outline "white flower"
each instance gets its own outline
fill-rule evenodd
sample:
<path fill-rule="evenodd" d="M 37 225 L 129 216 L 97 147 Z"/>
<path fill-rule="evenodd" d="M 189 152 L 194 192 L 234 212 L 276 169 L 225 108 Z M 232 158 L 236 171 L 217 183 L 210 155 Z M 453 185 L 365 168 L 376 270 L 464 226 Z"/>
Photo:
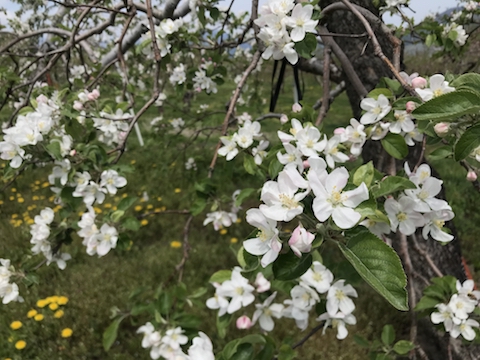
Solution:
<path fill-rule="evenodd" d="M 101 179 L 100 186 L 102 187 L 106 187 L 107 190 L 109 194 L 116 194 L 117 192 L 117 188 L 119 188 L 124 187 L 127 183 L 126 179 L 118 174 L 118 172 L 114 170 L 110 169 L 108 170 L 104 170 L 101 175 Z"/>
<path fill-rule="evenodd" d="M 376 100 L 372 98 L 365 98 L 361 101 L 360 106 L 363 110 L 368 111 L 361 117 L 360 122 L 365 125 L 375 123 L 382 119 L 390 112 L 391 108 L 388 98 L 384 95 L 380 94 Z"/>
<path fill-rule="evenodd" d="M 226 314 L 228 308 L 229 302 L 225 297 L 218 294 L 218 290 L 223 286 L 217 283 L 212 284 L 216 287 L 216 292 L 214 296 L 215 297 L 209 298 L 206 302 L 207 309 L 208 308 L 214 310 L 219 309 L 218 317 L 219 316 L 220 317 Z"/>
<path fill-rule="evenodd" d="M 178 350 L 180 347 L 180 345 L 185 345 L 188 341 L 188 337 L 182 334 L 185 332 L 179 327 L 176 328 L 167 330 L 165 335 L 163 336 L 161 342 L 169 346 L 173 349 Z"/>
<path fill-rule="evenodd" d="M 308 157 L 313 156 L 317 156 L 319 152 L 323 151 L 326 147 L 327 143 L 326 137 L 320 141 L 321 135 L 320 131 L 314 127 L 310 127 L 308 128 L 302 129 L 296 133 L 295 137 L 297 141 L 297 148 L 304 156 Z"/>
<path fill-rule="evenodd" d="M 426 212 L 444 210 L 451 210 L 451 208 L 445 200 L 435 198 L 435 196 L 439 194 L 441 190 L 442 181 L 433 177 L 429 177 L 429 178 L 425 180 L 422 186 L 418 186 L 417 189 L 409 189 L 405 190 L 405 194 L 414 201 L 415 205 L 414 204 L 413 210 L 426 213 Z"/>
<path fill-rule="evenodd" d="M 241 270 L 238 266 L 232 271 L 232 275 L 231 280 L 225 281 L 220 288 L 217 289 L 219 295 L 226 297 L 231 297 L 231 299 L 227 309 L 227 313 L 231 314 L 235 312 L 241 308 L 241 307 L 245 307 L 252 303 L 255 299 L 255 297 L 252 293 L 255 288 L 249 284 L 247 279 L 242 276 L 240 272 Z"/>
<path fill-rule="evenodd" d="M 188 350 L 189 360 L 214 360 L 215 356 L 213 352 L 213 346 L 211 341 L 205 333 L 199 332 L 197 337 L 193 338 L 192 344 Z"/>
<path fill-rule="evenodd" d="M 320 299 L 317 293 L 307 285 L 302 282 L 300 284 L 295 286 L 290 292 L 292 299 L 290 300 L 285 300 L 284 304 L 288 305 L 288 307 L 284 309 L 284 317 L 292 318 L 295 319 L 297 327 L 298 327 L 302 330 L 306 329 L 308 325 L 308 319 L 310 311 Z"/>
<path fill-rule="evenodd" d="M 269 141 L 265 140 L 261 140 L 258 146 L 253 148 L 252 149 L 252 154 L 254 157 L 255 164 L 260 165 L 262 164 L 263 160 L 267 155 L 266 149 L 269 145 Z"/>
<path fill-rule="evenodd" d="M 278 237 L 278 231 L 276 227 L 277 223 L 275 220 L 268 219 L 259 209 L 249 209 L 246 214 L 246 221 L 251 225 L 257 227 L 259 231 L 256 238 L 246 240 L 243 244 L 245 250 L 254 255 L 264 255 L 261 260 L 261 264 L 264 268 L 269 264 L 275 261 L 282 247 L 282 245 Z"/>
<path fill-rule="evenodd" d="M 324 329 L 322 330 L 324 335 L 327 327 L 332 326 L 332 328 L 337 328 L 337 339 L 341 340 L 345 339 L 348 334 L 348 330 L 346 328 L 345 324 L 352 325 L 356 325 L 356 317 L 352 314 L 348 314 L 346 315 L 339 311 L 335 316 L 331 316 L 327 313 L 322 314 L 315 320 L 320 321 L 325 321 Z"/>
<path fill-rule="evenodd" d="M 283 154 L 279 151 L 277 153 L 277 158 L 280 163 L 284 165 L 291 163 L 294 163 L 297 167 L 300 172 L 304 171 L 303 170 L 303 165 L 302 154 L 299 149 L 292 145 L 292 144 L 284 142 L 283 145 L 287 153 Z"/>
<path fill-rule="evenodd" d="M 428 213 L 424 215 L 426 223 L 422 231 L 423 238 L 428 240 L 428 233 L 434 239 L 443 243 L 449 242 L 454 239 L 454 236 L 445 232 L 442 230 L 446 221 L 453 219 L 454 215 L 453 211 L 447 210 L 437 211 Z"/>
<path fill-rule="evenodd" d="M 238 153 L 237 144 L 233 138 L 225 136 L 222 136 L 220 139 L 224 145 L 223 147 L 219 148 L 218 153 L 221 156 L 226 156 L 226 160 L 229 161 L 233 159 Z"/>
<path fill-rule="evenodd" d="M 139 328 L 136 332 L 139 333 L 143 333 L 142 346 L 144 348 L 148 348 L 153 346 L 154 345 L 159 343 L 161 337 L 159 333 L 155 331 L 155 329 L 153 325 L 149 322 L 147 322 L 147 323 Z"/>
<path fill-rule="evenodd" d="M 463 320 L 467 319 L 469 316 L 469 314 L 473 312 L 477 304 L 477 301 L 472 299 L 465 295 L 453 294 L 448 305 L 451 307 L 456 318 Z"/>
<path fill-rule="evenodd" d="M 456 288 L 459 294 L 459 295 L 463 295 L 472 297 L 478 300 L 480 300 L 480 291 L 476 290 L 474 290 L 475 286 L 475 284 L 473 280 L 467 280 L 462 284 L 457 280 L 456 284 Z"/>
<path fill-rule="evenodd" d="M 312 243 L 315 238 L 315 235 L 305 230 L 302 225 L 298 225 L 293 231 L 288 243 L 292 250 L 298 257 L 302 257 L 302 253 L 306 253 L 310 252 Z"/>
<path fill-rule="evenodd" d="M 402 130 L 403 132 L 408 133 L 414 130 L 415 129 L 415 125 L 410 115 L 406 111 L 400 110 L 395 110 L 394 112 L 394 116 L 396 120 L 396 121 L 390 124 L 389 130 L 390 132 L 396 134 L 400 134 Z"/>
<path fill-rule="evenodd" d="M 285 20 L 286 25 L 292 28 L 290 35 L 293 42 L 297 42 L 302 41 L 305 37 L 306 32 L 314 33 L 316 25 L 318 24 L 318 20 L 312 20 L 313 6 L 309 4 L 304 6 L 301 4 L 297 4 L 293 9 L 291 17 L 287 17 Z"/>
<path fill-rule="evenodd" d="M 324 265 L 317 261 L 313 261 L 313 268 L 308 269 L 306 273 L 301 276 L 301 281 L 310 286 L 314 288 L 317 292 L 321 294 L 325 293 L 329 290 L 334 277 L 331 271 L 327 269 Z"/>
<path fill-rule="evenodd" d="M 465 340 L 470 341 L 474 340 L 476 336 L 476 334 L 474 330 L 473 331 L 473 327 L 480 327 L 480 325 L 476 320 L 470 319 L 466 319 L 468 320 L 462 320 L 462 321 L 459 325 L 455 324 L 450 332 L 450 335 L 454 338 L 456 338 L 461 334 Z"/>
<path fill-rule="evenodd" d="M 0 158 L 4 160 L 10 160 L 10 167 L 16 169 L 20 167 L 23 161 L 25 155 L 25 151 L 16 144 L 11 142 L 2 141 L 0 144 Z"/>
<path fill-rule="evenodd" d="M 358 156 L 361 154 L 363 146 L 366 140 L 366 134 L 364 131 L 365 126 L 356 120 L 353 117 L 350 121 L 351 125 L 347 126 L 345 130 L 345 134 L 347 141 L 351 143 L 350 151 L 352 155 Z"/>
<path fill-rule="evenodd" d="M 90 240 L 87 245 L 87 252 L 89 255 L 93 255 L 97 253 L 99 257 L 106 255 L 111 249 L 116 247 L 117 242 L 118 238 L 118 233 L 115 227 L 110 226 L 104 223 L 100 229 L 100 232 L 90 238 Z"/>
<path fill-rule="evenodd" d="M 390 225 L 382 221 L 378 221 L 370 219 L 365 219 L 364 221 L 360 222 L 360 225 L 367 227 L 369 231 L 377 236 L 377 237 L 382 238 L 383 233 L 384 234 L 389 234 L 390 232 Z"/>
<path fill-rule="evenodd" d="M 253 325 L 258 321 L 262 330 L 267 331 L 272 331 L 274 327 L 273 317 L 278 319 L 282 317 L 282 312 L 285 307 L 281 304 L 272 304 L 272 302 L 276 296 L 278 292 L 275 292 L 267 298 L 262 304 L 255 304 L 256 309 L 253 316 Z"/>
<path fill-rule="evenodd" d="M 339 151 L 338 146 L 342 139 L 338 136 L 334 136 L 328 140 L 326 147 L 324 151 L 325 157 L 327 163 L 330 168 L 334 168 L 336 163 L 343 163 L 349 160 L 349 156 Z"/>
<path fill-rule="evenodd" d="M 36 224 L 44 225 L 48 225 L 53 221 L 54 217 L 54 212 L 51 208 L 47 207 L 48 208 L 44 208 L 40 213 L 40 214 L 35 216 L 34 220 Z"/>
<path fill-rule="evenodd" d="M 70 260 L 71 259 L 71 255 L 67 253 L 56 253 L 54 256 L 52 253 L 48 253 L 47 255 L 46 253 L 47 262 L 47 266 L 51 264 L 53 262 L 55 262 L 60 270 L 64 270 L 66 267 L 66 261 Z"/>
<path fill-rule="evenodd" d="M 435 306 L 438 310 L 438 312 L 432 312 L 431 316 L 431 320 L 433 324 L 438 324 L 443 323 L 444 325 L 445 331 L 450 332 L 455 324 L 459 324 L 461 321 L 454 316 L 452 306 L 448 305 L 442 303 Z"/>
<path fill-rule="evenodd" d="M 414 211 L 415 203 L 411 198 L 404 196 L 397 201 L 392 198 L 388 198 L 385 202 L 384 207 L 390 221 L 392 231 L 396 232 L 397 228 L 405 235 L 411 235 L 415 232 L 416 228 L 423 226 L 425 221 L 422 215 Z"/>
<path fill-rule="evenodd" d="M 180 64 L 174 68 L 169 80 L 172 84 L 172 85 L 183 84 L 186 80 L 186 75 L 185 68 L 184 64 Z"/>
<path fill-rule="evenodd" d="M 429 80 L 429 88 L 422 89 L 418 88 L 414 90 L 419 94 L 423 101 L 428 101 L 434 98 L 442 95 L 448 93 L 452 92 L 456 89 L 449 86 L 449 82 L 445 81 L 445 77 L 441 74 L 436 74 L 431 76 Z"/>
<path fill-rule="evenodd" d="M 232 140 L 236 142 L 238 146 L 245 149 L 251 146 L 253 142 L 253 136 L 249 130 L 244 128 L 240 128 L 237 133 L 233 134 Z"/>
<path fill-rule="evenodd" d="M 364 182 L 354 190 L 346 191 L 342 189 L 346 186 L 349 176 L 348 172 L 344 167 L 333 170 L 326 178 L 325 183 L 309 181 L 315 196 L 313 203 L 313 210 L 316 217 L 319 221 L 324 222 L 331 216 L 336 225 L 341 228 L 346 229 L 352 228 L 360 220 L 361 215 L 353 209 L 369 198 L 368 190 Z"/>
<path fill-rule="evenodd" d="M 231 226 L 233 221 L 234 223 L 237 219 L 237 215 L 234 213 L 229 213 L 225 211 L 217 211 L 209 213 L 208 213 L 206 218 L 203 223 L 204 226 L 212 222 L 215 230 L 217 231 L 222 228 Z"/>
<path fill-rule="evenodd" d="M 0 284 L 0 297 L 3 298 L 2 301 L 3 304 L 7 304 L 13 301 L 22 301 L 22 299 L 19 295 L 19 292 L 18 285 L 14 283 L 8 283 L 4 284 Z"/>
<path fill-rule="evenodd" d="M 339 280 L 332 285 L 328 291 L 327 296 L 327 300 L 326 309 L 329 316 L 333 317 L 340 311 L 346 315 L 352 313 L 355 308 L 355 305 L 350 297 L 358 297 L 356 290 L 350 285 L 344 285 L 345 280 Z"/>

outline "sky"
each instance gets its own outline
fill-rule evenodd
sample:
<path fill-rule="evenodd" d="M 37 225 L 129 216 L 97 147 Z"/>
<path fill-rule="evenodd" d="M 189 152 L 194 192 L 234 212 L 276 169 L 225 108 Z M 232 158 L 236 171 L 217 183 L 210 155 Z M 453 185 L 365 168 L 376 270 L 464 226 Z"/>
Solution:
<path fill-rule="evenodd" d="M 416 22 L 420 22 L 425 16 L 436 13 L 440 13 L 449 8 L 457 6 L 459 1 L 455 0 L 410 0 L 410 8 L 414 9 L 416 13 L 414 13 L 408 9 L 404 10 L 407 16 L 415 18 Z M 251 1 L 243 0 L 235 0 L 233 6 L 233 10 L 237 12 L 250 10 Z M 0 7 L 4 7 L 9 11 L 15 11 L 19 6 L 8 0 L 0 0 Z M 392 17 L 388 15 L 384 15 L 384 22 L 391 23 L 398 25 L 401 19 L 397 16 Z M 219 3 L 224 7 L 227 8 L 232 0 L 223 0 Z M 6 24 L 5 15 L 0 12 L 0 23 Z M 260 5 L 266 3 L 268 0 L 260 0 Z M 152 2 L 154 5 L 157 1 L 153 0 Z"/>

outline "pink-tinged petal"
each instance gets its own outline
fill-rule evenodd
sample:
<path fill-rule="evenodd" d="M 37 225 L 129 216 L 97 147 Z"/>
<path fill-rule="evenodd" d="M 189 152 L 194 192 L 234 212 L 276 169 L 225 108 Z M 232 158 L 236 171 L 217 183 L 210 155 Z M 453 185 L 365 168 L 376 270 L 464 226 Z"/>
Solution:
<path fill-rule="evenodd" d="M 356 223 L 360 220 L 361 216 L 359 213 L 350 208 L 340 206 L 333 209 L 332 218 L 335 223 L 339 228 L 344 229 L 349 229 L 356 225 Z"/>
<path fill-rule="evenodd" d="M 340 191 L 344 188 L 348 181 L 349 175 L 348 171 L 343 167 L 334 170 L 327 176 L 325 184 L 325 188 L 328 193 L 331 193 L 333 190 Z"/>
<path fill-rule="evenodd" d="M 327 220 L 331 215 L 333 211 L 333 207 L 332 207 L 331 203 L 328 202 L 317 197 L 317 198 L 314 199 L 312 207 L 316 218 L 320 221 L 323 222 Z"/>
<path fill-rule="evenodd" d="M 369 198 L 369 195 L 367 186 L 362 182 L 360 186 L 353 190 L 344 192 L 344 196 L 345 194 L 347 196 L 347 200 L 343 201 L 344 206 L 355 208 L 356 207 L 361 203 Z"/>

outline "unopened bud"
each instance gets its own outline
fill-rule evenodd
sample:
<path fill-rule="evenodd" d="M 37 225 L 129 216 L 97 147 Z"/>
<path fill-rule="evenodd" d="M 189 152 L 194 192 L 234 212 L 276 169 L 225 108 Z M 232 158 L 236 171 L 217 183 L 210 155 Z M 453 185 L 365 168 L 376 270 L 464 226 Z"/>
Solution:
<path fill-rule="evenodd" d="M 414 89 L 419 88 L 424 89 L 427 84 L 427 80 L 424 78 L 420 76 L 413 79 L 412 80 L 412 85 Z"/>
<path fill-rule="evenodd" d="M 74 149 L 72 149 L 69 154 L 71 155 L 69 156 L 75 156 L 77 153 L 78 152 Z"/>
<path fill-rule="evenodd" d="M 280 122 L 283 124 L 287 123 L 289 119 L 288 119 L 287 115 L 283 114 L 282 114 L 280 118 Z"/>
<path fill-rule="evenodd" d="M 466 177 L 467 181 L 472 182 L 473 182 L 477 180 L 477 175 L 474 170 L 469 170 Z"/>
<path fill-rule="evenodd" d="M 48 102 L 48 98 L 44 95 L 43 94 L 39 95 L 36 99 L 37 103 L 46 103 Z"/>
<path fill-rule="evenodd" d="M 406 111 L 407 113 L 411 113 L 415 110 L 416 106 L 416 103 L 412 101 L 408 101 L 406 104 Z"/>
<path fill-rule="evenodd" d="M 294 103 L 292 106 L 292 112 L 297 113 L 301 111 L 302 110 L 302 106 L 298 103 Z"/>
<path fill-rule="evenodd" d="M 303 163 L 304 169 L 306 169 L 310 168 L 310 164 L 309 164 L 308 160 L 304 160 Z"/>
<path fill-rule="evenodd" d="M 240 317 L 239 317 L 236 322 L 236 327 L 239 329 L 248 329 L 252 326 L 252 322 L 251 320 L 248 316 L 244 315 Z"/>
<path fill-rule="evenodd" d="M 95 88 L 92 92 L 88 93 L 87 98 L 89 99 L 87 100 L 93 101 L 97 100 L 100 95 L 99 91 L 96 89 Z"/>
<path fill-rule="evenodd" d="M 440 137 L 445 137 L 448 133 L 450 129 L 450 125 L 449 124 L 444 122 L 440 122 L 435 125 L 434 128 L 435 133 Z"/>
<path fill-rule="evenodd" d="M 73 108 L 78 111 L 84 110 L 83 109 L 83 104 L 79 101 L 74 101 L 74 103 Z"/>

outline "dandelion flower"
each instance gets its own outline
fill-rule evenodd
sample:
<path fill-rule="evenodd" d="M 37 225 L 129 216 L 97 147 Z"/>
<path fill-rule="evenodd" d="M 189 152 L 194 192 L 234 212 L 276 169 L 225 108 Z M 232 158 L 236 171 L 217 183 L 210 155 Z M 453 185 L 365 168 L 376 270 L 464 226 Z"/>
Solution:
<path fill-rule="evenodd" d="M 69 300 L 68 297 L 64 296 L 60 296 L 57 303 L 60 305 L 65 305 L 67 304 Z"/>
<path fill-rule="evenodd" d="M 228 230 L 227 232 L 227 229 L 221 229 L 220 232 L 221 235 L 223 235 L 227 234 Z"/>
<path fill-rule="evenodd" d="M 231 245 L 232 244 L 236 244 L 238 242 L 238 238 L 234 237 L 233 236 L 230 240 Z"/>
<path fill-rule="evenodd" d="M 148 220 L 146 219 L 142 219 L 144 220 L 141 220 L 140 224 L 143 226 L 147 225 L 148 224 Z"/>
<path fill-rule="evenodd" d="M 174 192 L 178 194 L 179 193 L 182 191 L 180 188 L 175 188 Z"/>
<path fill-rule="evenodd" d="M 34 320 L 37 321 L 42 321 L 44 319 L 44 315 L 40 314 L 38 314 L 34 316 Z"/>
<path fill-rule="evenodd" d="M 183 244 L 179 241 L 175 240 L 176 241 L 172 241 L 170 244 L 171 247 L 177 249 L 175 248 L 180 248 L 182 245 Z"/>
<path fill-rule="evenodd" d="M 71 337 L 73 333 L 73 330 L 69 328 L 64 328 L 61 333 L 61 337 L 66 338 Z"/>
<path fill-rule="evenodd" d="M 37 310 L 33 309 L 32 308 L 29 312 L 28 310 L 27 317 L 30 318 L 31 318 L 38 314 Z"/>
<path fill-rule="evenodd" d="M 21 350 L 25 348 L 26 346 L 26 342 L 24 340 L 20 340 L 15 343 L 15 347 L 17 350 Z"/>
<path fill-rule="evenodd" d="M 36 307 L 42 308 L 48 305 L 49 303 L 50 302 L 46 299 L 42 299 L 38 300 L 36 304 L 38 306 Z"/>
<path fill-rule="evenodd" d="M 14 321 L 10 324 L 10 328 L 13 330 L 16 330 L 21 328 L 22 326 L 23 325 L 21 321 Z"/>
<path fill-rule="evenodd" d="M 134 210 L 138 212 L 142 210 L 144 208 L 140 205 L 138 205 L 134 207 Z"/>
<path fill-rule="evenodd" d="M 50 304 L 49 305 L 49 309 L 53 311 L 57 310 L 59 306 L 57 303 L 52 303 Z"/>
<path fill-rule="evenodd" d="M 60 319 L 59 318 L 63 317 L 64 313 L 64 311 L 62 310 L 57 310 L 54 314 L 54 318 Z"/>

